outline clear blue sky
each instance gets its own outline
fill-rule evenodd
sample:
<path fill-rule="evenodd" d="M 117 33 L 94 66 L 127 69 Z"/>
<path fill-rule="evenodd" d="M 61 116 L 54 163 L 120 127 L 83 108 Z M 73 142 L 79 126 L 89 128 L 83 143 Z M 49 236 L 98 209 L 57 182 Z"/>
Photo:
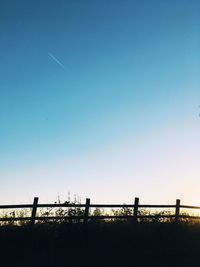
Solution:
<path fill-rule="evenodd" d="M 88 196 L 97 201 L 130 202 L 134 196 L 141 196 L 144 200 L 161 202 L 172 201 L 178 196 L 188 201 L 198 201 L 198 194 L 195 190 L 200 175 L 200 169 L 198 164 L 200 143 L 199 139 L 200 129 L 199 111 L 200 95 L 200 2 L 195 0 L 160 0 L 124 1 L 112 0 L 68 1 L 64 0 L 54 1 L 21 0 L 17 1 L 1 0 L 0 8 L 0 174 L 1 202 L 32 201 L 33 196 L 38 195 L 43 201 L 54 201 L 59 193 L 65 200 L 68 190 L 83 197 Z M 186 192 L 190 186 L 190 195 Z"/>

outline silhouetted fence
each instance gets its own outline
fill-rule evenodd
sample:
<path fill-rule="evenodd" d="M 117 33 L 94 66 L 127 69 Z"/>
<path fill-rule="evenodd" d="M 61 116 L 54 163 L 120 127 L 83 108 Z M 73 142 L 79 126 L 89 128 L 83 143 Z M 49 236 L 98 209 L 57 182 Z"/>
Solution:
<path fill-rule="evenodd" d="M 152 219 L 157 218 L 174 219 L 175 222 L 178 222 L 181 218 L 188 219 L 200 219 L 200 216 L 192 216 L 188 214 L 186 215 L 180 213 L 180 209 L 196 209 L 200 210 L 200 206 L 196 206 L 182 205 L 179 199 L 176 200 L 176 204 L 172 205 L 157 205 L 143 204 L 139 204 L 139 198 L 135 198 L 134 204 L 91 204 L 88 197 L 85 204 L 62 203 L 46 204 L 38 204 L 39 198 L 35 196 L 33 204 L 12 205 L 0 205 L 0 210 L 5 209 L 24 209 L 31 208 L 31 216 L 27 217 L 17 217 L 13 216 L 9 217 L 0 217 L 0 222 L 17 221 L 29 221 L 31 225 L 35 225 L 35 221 L 52 220 L 62 220 L 60 219 L 69 220 L 82 220 L 84 224 L 87 224 L 88 220 L 101 219 L 127 219 L 132 218 L 136 223 L 140 219 L 145 219 L 143 218 Z M 84 210 L 83 215 L 67 216 L 37 216 L 37 208 L 83 208 Z M 132 215 L 102 215 L 96 216 L 89 213 L 90 208 L 131 208 L 133 211 Z M 147 215 L 140 213 L 140 209 L 148 209 L 146 208 L 153 209 L 174 209 L 174 214 L 165 214 L 161 213 L 155 214 L 149 214 Z"/>

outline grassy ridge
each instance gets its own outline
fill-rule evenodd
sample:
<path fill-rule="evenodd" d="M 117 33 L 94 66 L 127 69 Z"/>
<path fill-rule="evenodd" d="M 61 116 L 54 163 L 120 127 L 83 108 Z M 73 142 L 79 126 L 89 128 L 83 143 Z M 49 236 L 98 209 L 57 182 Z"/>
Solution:
<path fill-rule="evenodd" d="M 83 228 L 83 225 L 77 224 L 46 224 L 36 225 L 32 230 L 28 227 L 14 227 L 10 226 L 0 228 L 0 239 L 1 261 L 6 266 L 40 266 L 72 266 L 76 267 L 105 266 L 173 266 L 200 266 L 199 248 L 200 244 L 200 225 L 164 223 L 148 223 L 134 224 L 126 222 L 117 222 L 115 223 L 90 223 L 87 229 Z"/>

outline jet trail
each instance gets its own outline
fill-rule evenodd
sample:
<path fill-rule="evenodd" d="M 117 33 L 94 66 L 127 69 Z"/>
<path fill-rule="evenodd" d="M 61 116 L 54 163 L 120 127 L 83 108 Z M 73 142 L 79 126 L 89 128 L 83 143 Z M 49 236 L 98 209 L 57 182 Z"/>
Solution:
<path fill-rule="evenodd" d="M 68 71 L 62 63 L 55 57 L 52 53 L 48 52 L 48 55 L 61 67 L 66 71 Z"/>

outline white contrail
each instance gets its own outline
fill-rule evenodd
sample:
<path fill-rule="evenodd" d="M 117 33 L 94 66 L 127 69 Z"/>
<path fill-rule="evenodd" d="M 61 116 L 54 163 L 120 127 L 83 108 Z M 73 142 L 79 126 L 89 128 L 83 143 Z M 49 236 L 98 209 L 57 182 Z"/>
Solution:
<path fill-rule="evenodd" d="M 52 53 L 48 52 L 48 55 L 61 67 L 66 71 L 68 71 L 62 63 L 55 57 Z"/>

